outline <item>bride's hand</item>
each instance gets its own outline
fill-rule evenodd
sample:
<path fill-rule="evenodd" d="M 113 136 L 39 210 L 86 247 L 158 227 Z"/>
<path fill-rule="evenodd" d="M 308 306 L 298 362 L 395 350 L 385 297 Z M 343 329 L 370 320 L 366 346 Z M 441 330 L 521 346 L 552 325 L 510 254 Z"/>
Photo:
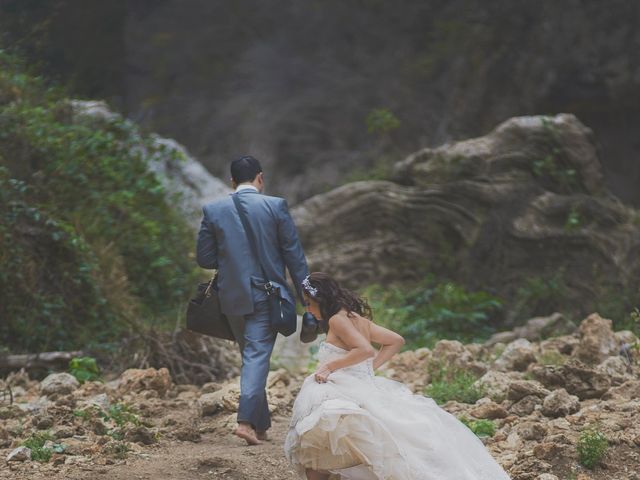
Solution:
<path fill-rule="evenodd" d="M 320 365 L 314 375 L 316 382 L 321 383 L 326 383 L 327 380 L 332 371 L 331 371 L 327 365 Z"/>

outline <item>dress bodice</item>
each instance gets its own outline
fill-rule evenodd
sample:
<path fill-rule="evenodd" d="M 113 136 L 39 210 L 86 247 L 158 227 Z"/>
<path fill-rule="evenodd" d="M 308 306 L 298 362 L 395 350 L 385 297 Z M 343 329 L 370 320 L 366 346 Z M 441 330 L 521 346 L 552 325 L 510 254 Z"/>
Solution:
<path fill-rule="evenodd" d="M 362 379 L 368 379 L 373 378 L 374 374 L 373 367 L 373 358 L 369 358 L 361 362 L 341 369 L 339 370 L 346 374 L 352 375 Z M 318 353 L 318 358 L 320 363 L 324 363 L 345 356 L 349 351 L 325 341 L 321 343 Z"/>

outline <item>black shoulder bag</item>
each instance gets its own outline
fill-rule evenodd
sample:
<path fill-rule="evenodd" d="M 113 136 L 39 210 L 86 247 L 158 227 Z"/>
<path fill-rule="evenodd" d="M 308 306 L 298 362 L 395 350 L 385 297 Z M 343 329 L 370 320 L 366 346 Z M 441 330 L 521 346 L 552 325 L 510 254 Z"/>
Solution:
<path fill-rule="evenodd" d="M 243 209 L 236 194 L 233 194 L 232 198 L 238 212 L 251 249 L 260 266 L 265 283 L 259 286 L 265 290 L 267 294 L 269 308 L 269 316 L 272 329 L 285 336 L 289 336 L 296 331 L 297 321 L 297 317 L 295 309 L 295 305 L 282 296 L 281 291 L 282 287 L 270 281 L 259 255 L 253 231 L 247 217 L 246 213 Z"/>
<path fill-rule="evenodd" d="M 221 311 L 218 294 L 217 281 L 217 275 L 208 282 L 199 284 L 197 295 L 189 301 L 186 317 L 186 321 L 187 329 L 210 336 L 234 341 L 236 340 L 230 327 L 228 319 Z"/>

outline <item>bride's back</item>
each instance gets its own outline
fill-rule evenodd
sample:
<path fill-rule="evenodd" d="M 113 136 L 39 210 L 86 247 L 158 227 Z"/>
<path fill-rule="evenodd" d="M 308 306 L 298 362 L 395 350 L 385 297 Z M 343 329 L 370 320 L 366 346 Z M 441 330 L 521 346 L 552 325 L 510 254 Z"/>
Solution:
<path fill-rule="evenodd" d="M 348 316 L 344 310 L 340 312 L 345 314 L 356 330 L 371 344 L 371 328 L 372 322 L 368 319 L 354 312 L 353 312 Z M 343 341 L 329 329 L 327 334 L 326 341 L 346 350 L 350 350 L 351 346 L 347 344 Z"/>

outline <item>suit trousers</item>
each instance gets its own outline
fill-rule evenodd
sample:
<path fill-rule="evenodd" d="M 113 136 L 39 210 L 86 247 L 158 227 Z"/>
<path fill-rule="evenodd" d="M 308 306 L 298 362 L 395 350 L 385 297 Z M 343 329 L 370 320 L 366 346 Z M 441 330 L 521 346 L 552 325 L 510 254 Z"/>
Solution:
<path fill-rule="evenodd" d="M 277 333 L 272 330 L 269 317 L 269 308 L 267 300 L 255 303 L 254 313 L 243 316 L 243 318 L 230 318 L 233 332 L 238 341 L 242 356 L 242 362 L 240 388 L 241 392 L 237 418 L 237 422 L 245 422 L 251 424 L 256 431 L 265 431 L 271 426 L 271 422 L 266 393 L 266 382 L 269 371 L 270 359 Z"/>

